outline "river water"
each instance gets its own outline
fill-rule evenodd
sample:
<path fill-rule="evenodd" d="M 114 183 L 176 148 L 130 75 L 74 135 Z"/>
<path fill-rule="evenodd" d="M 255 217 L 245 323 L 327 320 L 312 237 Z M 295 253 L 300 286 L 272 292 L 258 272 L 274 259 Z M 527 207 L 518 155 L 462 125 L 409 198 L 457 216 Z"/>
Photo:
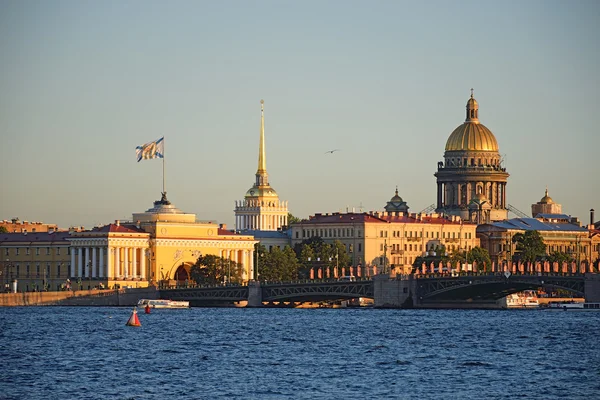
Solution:
<path fill-rule="evenodd" d="M 600 313 L 533 310 L 430 310 L 194 308 L 186 310 L 154 310 L 148 315 L 139 312 L 142 328 L 125 327 L 131 309 L 86 307 L 18 307 L 0 309 L 0 399 L 230 399 L 342 399 L 385 398 L 427 399 L 431 398 L 460 399 L 600 399 Z"/>

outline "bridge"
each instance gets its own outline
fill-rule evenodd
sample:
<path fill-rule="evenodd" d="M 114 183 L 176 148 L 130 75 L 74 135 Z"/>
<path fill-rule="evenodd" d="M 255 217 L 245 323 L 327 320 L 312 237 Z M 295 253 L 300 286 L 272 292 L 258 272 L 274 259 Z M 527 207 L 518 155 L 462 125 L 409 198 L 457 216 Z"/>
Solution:
<path fill-rule="evenodd" d="M 160 297 L 176 300 L 188 300 L 193 305 L 213 305 L 247 301 L 249 306 L 260 306 L 264 303 L 281 302 L 295 303 L 346 300 L 357 298 L 371 298 L 375 300 L 375 305 L 382 307 L 426 307 L 441 303 L 473 305 L 477 303 L 490 306 L 499 299 L 513 293 L 542 287 L 546 289 L 561 289 L 572 293 L 574 297 L 585 297 L 587 301 L 600 302 L 600 274 L 539 273 L 481 272 L 466 272 L 456 276 L 435 274 L 423 275 L 407 275 L 390 278 L 386 275 L 378 275 L 373 279 L 367 279 L 350 282 L 319 280 L 271 283 L 251 282 L 248 286 L 238 285 L 205 287 L 193 286 L 160 288 Z"/>
<path fill-rule="evenodd" d="M 208 304 L 231 303 L 245 301 L 251 302 L 253 296 L 259 297 L 261 303 L 268 302 L 312 302 L 342 300 L 347 300 L 361 297 L 373 298 L 373 280 L 359 280 L 354 282 L 340 281 L 303 281 L 272 283 L 262 283 L 258 284 L 253 282 L 249 286 L 235 285 L 206 287 L 198 286 L 191 286 L 167 288 L 160 288 L 160 297 L 175 300 L 184 300 L 189 301 L 193 304 Z M 250 294 L 252 289 L 254 293 Z"/>

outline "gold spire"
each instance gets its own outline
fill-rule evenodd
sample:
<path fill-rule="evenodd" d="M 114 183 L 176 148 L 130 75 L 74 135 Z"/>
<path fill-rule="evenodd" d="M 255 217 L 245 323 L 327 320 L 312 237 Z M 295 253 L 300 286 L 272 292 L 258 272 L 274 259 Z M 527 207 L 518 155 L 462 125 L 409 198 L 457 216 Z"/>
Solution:
<path fill-rule="evenodd" d="M 260 136 L 259 149 L 258 168 L 256 174 L 256 186 L 263 186 L 268 185 L 268 175 L 266 169 L 266 155 L 264 133 L 264 100 L 261 100 L 261 119 Z"/>
<path fill-rule="evenodd" d="M 476 100 L 474 99 L 473 94 L 473 88 L 471 88 L 471 94 L 470 98 L 467 103 L 466 108 L 466 113 L 467 113 L 465 122 L 468 123 L 474 123 L 478 124 L 479 123 L 478 114 L 478 104 Z"/>

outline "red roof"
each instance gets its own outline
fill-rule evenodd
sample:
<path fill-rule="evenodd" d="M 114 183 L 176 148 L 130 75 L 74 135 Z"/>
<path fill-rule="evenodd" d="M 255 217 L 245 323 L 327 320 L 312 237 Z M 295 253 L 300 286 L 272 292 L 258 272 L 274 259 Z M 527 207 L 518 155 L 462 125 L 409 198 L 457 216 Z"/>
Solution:
<path fill-rule="evenodd" d="M 449 219 L 441 217 L 433 217 L 429 215 L 423 215 L 419 218 L 417 218 L 417 214 L 403 215 L 401 216 L 388 214 L 384 216 L 383 213 L 379 213 L 379 216 L 372 215 L 368 213 L 334 213 L 330 214 L 316 214 L 308 219 L 310 220 L 304 220 L 299 223 L 299 225 L 321 224 L 334 223 L 414 223 L 437 224 L 450 224 L 461 225 L 461 220 L 453 221 Z M 462 223 L 466 225 L 475 225 L 470 223 Z"/>
<path fill-rule="evenodd" d="M 101 227 L 92 228 L 91 232 L 114 233 L 146 233 L 144 230 L 134 225 L 117 225 L 112 223 Z"/>

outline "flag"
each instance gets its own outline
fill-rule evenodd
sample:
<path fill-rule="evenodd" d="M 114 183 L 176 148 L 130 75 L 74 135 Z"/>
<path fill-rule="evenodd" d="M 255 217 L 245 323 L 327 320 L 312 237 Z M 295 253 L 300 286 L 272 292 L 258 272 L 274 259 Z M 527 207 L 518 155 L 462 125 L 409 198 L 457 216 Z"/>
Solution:
<path fill-rule="evenodd" d="M 141 146 L 136 146 L 136 154 L 138 162 L 144 159 L 164 158 L 164 137 L 161 137 L 160 139 L 147 143 Z"/>

